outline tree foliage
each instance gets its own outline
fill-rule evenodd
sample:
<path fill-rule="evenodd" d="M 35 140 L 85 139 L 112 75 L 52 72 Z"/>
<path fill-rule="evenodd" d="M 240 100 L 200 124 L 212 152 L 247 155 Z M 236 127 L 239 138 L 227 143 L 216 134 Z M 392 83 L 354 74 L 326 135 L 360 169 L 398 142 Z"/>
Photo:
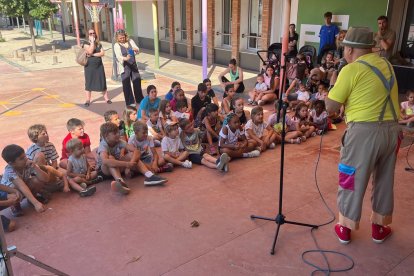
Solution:
<path fill-rule="evenodd" d="M 58 12 L 58 6 L 50 2 L 50 0 L 0 0 L 0 12 L 6 15 L 11 16 L 22 16 L 27 19 L 32 18 L 41 20 L 46 19 L 52 14 Z"/>

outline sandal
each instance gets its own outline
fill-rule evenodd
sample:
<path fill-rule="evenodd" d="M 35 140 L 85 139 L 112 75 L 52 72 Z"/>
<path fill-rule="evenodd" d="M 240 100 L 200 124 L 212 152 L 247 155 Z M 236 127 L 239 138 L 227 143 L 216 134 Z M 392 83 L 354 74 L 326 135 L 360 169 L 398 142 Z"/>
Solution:
<path fill-rule="evenodd" d="M 85 107 L 89 107 L 90 105 L 90 101 L 86 101 L 84 104 Z"/>

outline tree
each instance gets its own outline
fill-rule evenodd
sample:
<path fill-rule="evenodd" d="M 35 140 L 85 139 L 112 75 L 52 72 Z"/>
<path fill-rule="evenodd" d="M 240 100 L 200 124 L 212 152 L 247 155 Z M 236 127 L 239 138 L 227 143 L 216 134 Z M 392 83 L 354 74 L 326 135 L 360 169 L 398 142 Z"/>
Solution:
<path fill-rule="evenodd" d="M 34 19 L 44 20 L 54 13 L 58 12 L 58 6 L 50 2 L 50 0 L 0 0 L 0 12 L 1 12 L 9 16 L 23 16 L 25 20 L 27 20 L 29 24 L 29 28 L 32 42 L 32 48 L 35 53 L 37 51 L 34 32 L 33 28 L 34 26 Z"/>

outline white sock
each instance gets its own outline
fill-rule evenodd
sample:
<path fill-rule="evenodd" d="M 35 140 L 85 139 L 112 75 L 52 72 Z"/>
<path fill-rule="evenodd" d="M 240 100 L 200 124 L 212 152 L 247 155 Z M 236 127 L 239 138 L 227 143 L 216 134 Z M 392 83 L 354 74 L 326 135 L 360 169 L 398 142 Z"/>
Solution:
<path fill-rule="evenodd" d="M 145 174 L 145 177 L 149 178 L 153 176 L 154 174 L 150 171 L 146 171 L 148 172 L 145 172 L 144 176 Z"/>
<path fill-rule="evenodd" d="M 249 157 L 248 153 L 243 153 L 243 156 L 244 158 Z"/>

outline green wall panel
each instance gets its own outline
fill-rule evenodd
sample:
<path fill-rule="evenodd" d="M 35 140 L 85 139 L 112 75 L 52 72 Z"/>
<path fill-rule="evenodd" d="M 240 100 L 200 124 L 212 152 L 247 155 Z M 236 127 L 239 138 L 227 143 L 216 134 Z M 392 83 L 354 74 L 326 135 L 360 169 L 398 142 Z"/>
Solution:
<path fill-rule="evenodd" d="M 122 3 L 122 7 L 123 13 L 126 17 L 126 30 L 129 35 L 131 35 L 135 34 L 134 29 L 132 7 L 132 2 L 120 2 Z"/>
<path fill-rule="evenodd" d="M 349 15 L 349 27 L 354 26 L 366 26 L 371 28 L 374 32 L 377 31 L 377 18 L 381 15 L 385 15 L 387 10 L 388 0 L 299 0 L 297 22 L 297 31 L 300 35 L 301 24 L 307 24 L 324 25 L 324 19 L 323 15 L 326 11 L 330 11 L 334 14 L 339 15 Z M 305 43 L 314 45 L 314 43 Z M 316 43 L 317 47 L 318 43 Z"/>

